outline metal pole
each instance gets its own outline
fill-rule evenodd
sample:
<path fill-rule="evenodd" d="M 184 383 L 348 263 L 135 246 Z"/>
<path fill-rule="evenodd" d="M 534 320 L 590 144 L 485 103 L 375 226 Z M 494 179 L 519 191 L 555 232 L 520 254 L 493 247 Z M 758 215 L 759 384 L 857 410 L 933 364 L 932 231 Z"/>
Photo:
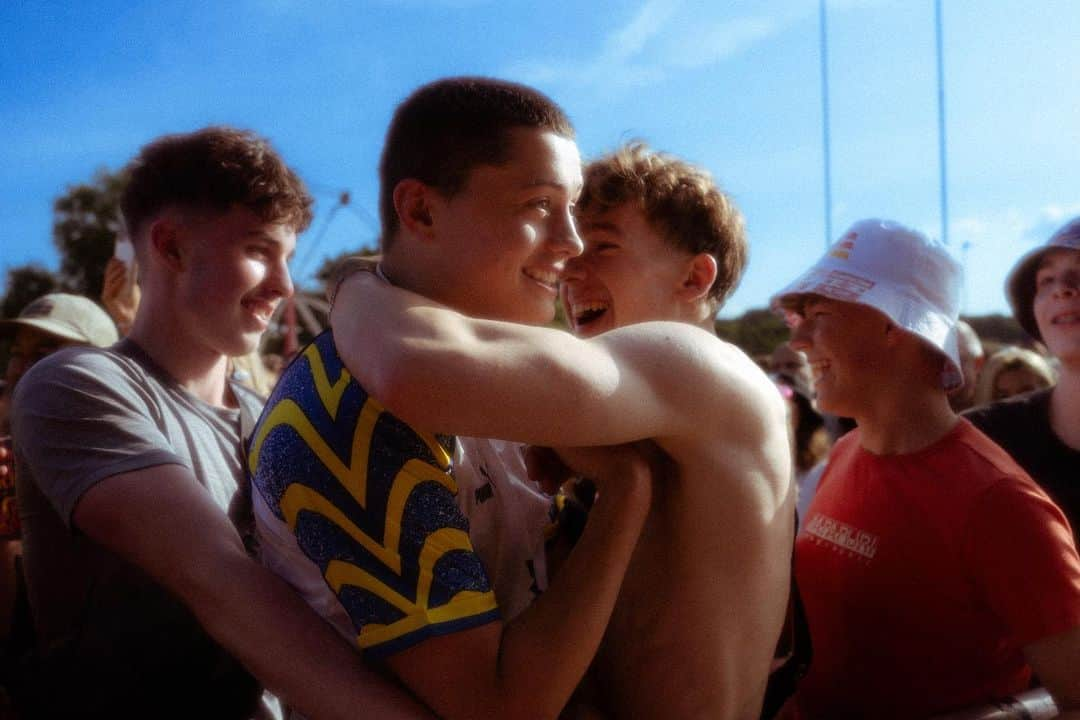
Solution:
<path fill-rule="evenodd" d="M 949 245 L 947 182 L 945 107 L 943 49 L 943 38 L 941 0 L 935 0 L 936 50 L 937 58 L 938 102 L 939 165 L 940 173 L 940 197 L 941 237 L 944 244 Z"/>
<path fill-rule="evenodd" d="M 831 217 L 831 164 L 828 65 L 827 21 L 826 0 L 819 0 L 820 59 L 821 69 L 823 145 L 824 165 L 824 195 L 825 245 L 826 249 L 830 246 L 833 240 Z"/>

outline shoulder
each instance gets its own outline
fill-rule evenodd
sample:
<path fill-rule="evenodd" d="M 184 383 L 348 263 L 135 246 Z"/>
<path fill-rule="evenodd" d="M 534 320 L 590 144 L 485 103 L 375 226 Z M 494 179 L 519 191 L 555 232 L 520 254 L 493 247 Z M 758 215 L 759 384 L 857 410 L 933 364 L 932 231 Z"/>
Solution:
<path fill-rule="evenodd" d="M 120 392 L 125 386 L 142 381 L 146 376 L 138 365 L 112 348 L 80 347 L 70 347 L 59 351 L 37 362 L 19 381 L 14 394 L 16 407 L 27 403 L 55 400 L 69 393 L 92 391 L 96 393 Z"/>
<path fill-rule="evenodd" d="M 695 392 L 707 396 L 714 393 L 741 395 L 782 407 L 780 396 L 774 385 L 756 363 L 736 346 L 703 329 L 687 323 L 666 321 L 652 321 L 622 327 L 599 336 L 593 340 L 608 344 L 619 359 L 627 360 L 656 377 L 690 388 Z"/>
<path fill-rule="evenodd" d="M 1049 399 L 1052 389 L 1045 389 L 1000 401 L 965 412 L 963 416 L 978 428 L 992 437 L 996 437 L 1000 432 L 1011 432 L 1017 428 L 1027 428 L 1032 421 L 1039 421 L 1047 416 Z"/>

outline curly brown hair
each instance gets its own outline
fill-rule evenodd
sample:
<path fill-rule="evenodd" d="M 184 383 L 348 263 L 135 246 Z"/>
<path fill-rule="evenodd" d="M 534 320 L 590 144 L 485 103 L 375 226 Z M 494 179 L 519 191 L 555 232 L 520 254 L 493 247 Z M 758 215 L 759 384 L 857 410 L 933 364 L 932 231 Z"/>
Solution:
<path fill-rule="evenodd" d="M 717 186 L 708 172 L 670 155 L 651 150 L 644 142 L 633 142 L 587 164 L 584 174 L 584 188 L 576 207 L 579 217 L 602 214 L 630 202 L 637 203 L 651 226 L 670 244 L 693 254 L 708 253 L 716 259 L 718 268 L 717 277 L 708 295 L 718 308 L 730 295 L 738 284 L 749 257 L 742 215 L 730 197 Z"/>
<path fill-rule="evenodd" d="M 266 140 L 249 131 L 219 126 L 213 126 L 189 133 L 165 135 L 146 145 L 126 169 L 128 181 L 121 199 L 121 210 L 129 233 L 135 238 L 143 224 L 169 205 L 224 211 L 236 204 L 249 208 L 266 222 L 287 224 L 300 234 L 312 221 L 312 199 L 301 179 L 287 166 Z"/>

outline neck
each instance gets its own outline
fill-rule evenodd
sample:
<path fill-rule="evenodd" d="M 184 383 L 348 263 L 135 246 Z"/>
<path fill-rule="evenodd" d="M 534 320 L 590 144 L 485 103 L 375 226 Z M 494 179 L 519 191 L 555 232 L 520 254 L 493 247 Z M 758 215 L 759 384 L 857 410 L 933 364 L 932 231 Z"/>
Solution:
<path fill-rule="evenodd" d="M 155 313 L 144 296 L 128 337 L 136 343 L 181 386 L 206 403 L 217 406 L 231 406 L 234 402 L 227 390 L 227 357 L 206 348 L 184 331 L 177 318 L 169 313 Z"/>
<path fill-rule="evenodd" d="M 1068 446 L 1073 449 L 1080 450 L 1080 368 L 1064 365 L 1062 369 L 1061 375 L 1055 388 L 1052 392 L 1050 400 L 1050 416 L 1051 426 L 1055 434 Z"/>
<path fill-rule="evenodd" d="M 957 425 L 958 417 L 949 405 L 945 391 L 927 387 L 913 388 L 887 388 L 873 399 L 867 412 L 856 417 L 860 429 L 861 443 L 866 450 L 878 455 L 908 454 L 919 451 L 937 442 Z"/>
<path fill-rule="evenodd" d="M 691 309 L 691 315 L 687 320 L 692 324 L 701 328 L 714 335 L 716 334 L 716 317 L 719 311 L 711 302 L 703 302 Z"/>
<path fill-rule="evenodd" d="M 438 287 L 438 278 L 433 276 L 426 268 L 430 267 L 439 268 L 436 272 L 445 273 L 444 265 L 436 263 L 430 263 L 422 256 L 423 250 L 418 248 L 418 252 L 406 254 L 395 246 L 396 250 L 384 255 L 379 263 L 384 278 L 395 286 L 434 299 L 432 292 L 433 288 Z M 402 245 L 406 240 L 400 237 L 397 242 Z"/>

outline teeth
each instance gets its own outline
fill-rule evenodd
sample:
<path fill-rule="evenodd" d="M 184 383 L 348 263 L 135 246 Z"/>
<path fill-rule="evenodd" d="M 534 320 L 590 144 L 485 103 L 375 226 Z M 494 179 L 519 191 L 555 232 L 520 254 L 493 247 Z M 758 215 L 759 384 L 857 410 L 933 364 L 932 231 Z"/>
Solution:
<path fill-rule="evenodd" d="M 571 311 L 574 316 L 579 316 L 587 312 L 602 311 L 607 309 L 607 305 L 599 302 L 585 302 L 583 303 L 574 303 L 571 307 Z"/>
<path fill-rule="evenodd" d="M 536 269 L 525 269 L 524 272 L 527 276 L 544 284 L 551 285 L 555 285 L 558 280 L 558 273 L 551 271 L 547 271 Z"/>
<path fill-rule="evenodd" d="M 1054 317 L 1051 324 L 1068 324 L 1080 322 L 1080 313 L 1068 313 Z"/>

